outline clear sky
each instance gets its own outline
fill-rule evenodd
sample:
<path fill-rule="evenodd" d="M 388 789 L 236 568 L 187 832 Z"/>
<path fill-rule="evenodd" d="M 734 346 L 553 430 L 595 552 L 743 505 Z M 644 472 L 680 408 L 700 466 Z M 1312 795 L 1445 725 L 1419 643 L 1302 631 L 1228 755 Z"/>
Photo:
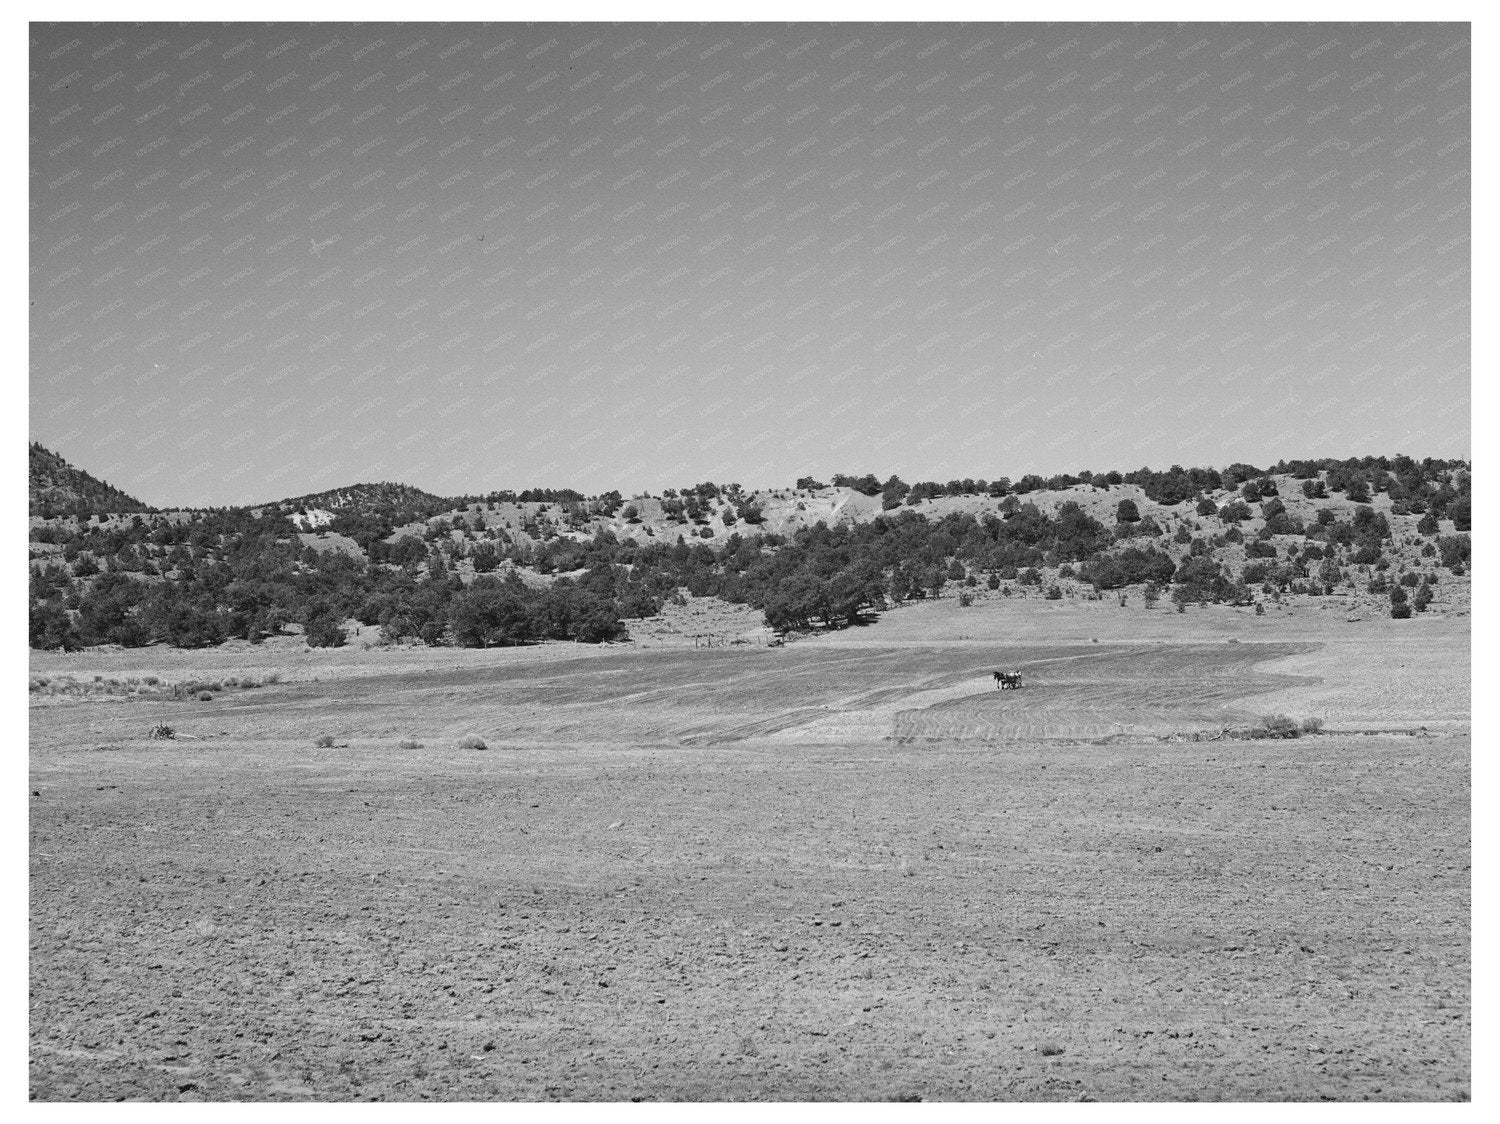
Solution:
<path fill-rule="evenodd" d="M 30 30 L 30 434 L 73 462 L 157 506 L 251 503 L 367 480 L 398 480 L 448 495 L 541 485 L 631 492 L 712 480 L 758 487 L 845 471 L 918 480 L 1385 453 L 1470 456 L 1470 28 L 1464 24 L 380 25 L 32 25 Z"/>

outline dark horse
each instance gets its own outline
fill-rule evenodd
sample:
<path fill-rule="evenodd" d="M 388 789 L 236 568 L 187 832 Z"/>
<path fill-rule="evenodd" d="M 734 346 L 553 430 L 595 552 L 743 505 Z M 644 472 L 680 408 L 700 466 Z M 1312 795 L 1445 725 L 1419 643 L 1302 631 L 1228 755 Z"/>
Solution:
<path fill-rule="evenodd" d="M 999 690 L 1012 689 L 1018 689 L 1022 687 L 1022 674 L 1018 671 L 1010 672 L 996 671 L 992 674 Z"/>

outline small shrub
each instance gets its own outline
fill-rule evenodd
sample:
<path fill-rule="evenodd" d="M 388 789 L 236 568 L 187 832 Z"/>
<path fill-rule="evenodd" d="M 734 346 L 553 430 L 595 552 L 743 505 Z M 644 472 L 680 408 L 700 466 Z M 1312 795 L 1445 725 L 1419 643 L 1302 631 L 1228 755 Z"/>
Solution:
<path fill-rule="evenodd" d="M 1050 600 L 1061 600 L 1063 595 L 1060 587 L 1054 584 L 1048 588 L 1045 595 L 1045 599 Z"/>
<path fill-rule="evenodd" d="M 1300 735 L 1301 729 L 1295 720 L 1286 715 L 1278 714 L 1263 717 L 1260 721 L 1260 728 L 1264 730 L 1269 737 L 1293 738 Z"/>
<path fill-rule="evenodd" d="M 1066 1051 L 1063 1046 L 1053 1043 L 1046 1043 L 1039 1046 L 1039 1051 L 1042 1056 L 1057 1056 L 1061 1055 Z"/>
<path fill-rule="evenodd" d="M 238 677 L 228 677 L 223 682 L 224 686 L 229 687 L 237 687 L 241 685 L 241 683 Z"/>
<path fill-rule="evenodd" d="M 175 730 L 169 725 L 162 723 L 152 727 L 149 736 L 153 739 L 175 739 Z"/>
<path fill-rule="evenodd" d="M 967 590 L 961 590 L 958 599 L 960 607 L 970 607 L 974 602 L 974 595 Z"/>
<path fill-rule="evenodd" d="M 274 671 L 266 674 L 263 679 L 263 683 L 269 685 L 279 683 L 281 678 L 280 673 Z"/>
<path fill-rule="evenodd" d="M 1304 733 L 1311 734 L 1315 734 L 1320 733 L 1324 724 L 1323 719 L 1315 717 L 1309 717 L 1304 719 L 1301 724 L 1301 728 Z"/>
<path fill-rule="evenodd" d="M 149 686 L 155 686 L 160 682 L 159 677 L 152 675 L 148 675 L 143 678 L 142 682 Z"/>
<path fill-rule="evenodd" d="M 422 743 L 414 740 L 404 740 L 399 743 L 399 748 L 406 750 L 413 750 L 423 748 Z"/>
<path fill-rule="evenodd" d="M 212 701 L 213 695 L 206 691 L 198 693 L 198 701 L 208 702 L 206 701 Z"/>
<path fill-rule="evenodd" d="M 483 739 L 475 735 L 466 735 L 466 736 L 459 741 L 458 748 L 462 749 L 479 750 L 487 750 L 487 746 Z"/>
<path fill-rule="evenodd" d="M 334 744 L 334 740 L 333 735 L 324 733 L 316 737 L 313 744 L 318 748 L 331 748 Z"/>
<path fill-rule="evenodd" d="M 1412 608 L 1410 604 L 1406 603 L 1392 604 L 1391 613 L 1392 619 L 1407 619 L 1411 617 L 1412 613 Z"/>

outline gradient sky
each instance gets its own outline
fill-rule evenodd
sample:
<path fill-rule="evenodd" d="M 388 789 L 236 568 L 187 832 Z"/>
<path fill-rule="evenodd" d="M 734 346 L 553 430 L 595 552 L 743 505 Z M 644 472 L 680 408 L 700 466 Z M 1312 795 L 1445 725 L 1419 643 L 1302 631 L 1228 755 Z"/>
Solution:
<path fill-rule="evenodd" d="M 542 485 L 632 492 L 711 480 L 761 487 L 844 471 L 923 480 L 1371 454 L 1470 456 L 1470 28 L 1467 24 L 1127 25 L 50 25 L 32 24 L 30 59 L 30 434 L 78 465 L 156 506 L 251 503 L 369 480 L 397 480 L 447 495 Z"/>

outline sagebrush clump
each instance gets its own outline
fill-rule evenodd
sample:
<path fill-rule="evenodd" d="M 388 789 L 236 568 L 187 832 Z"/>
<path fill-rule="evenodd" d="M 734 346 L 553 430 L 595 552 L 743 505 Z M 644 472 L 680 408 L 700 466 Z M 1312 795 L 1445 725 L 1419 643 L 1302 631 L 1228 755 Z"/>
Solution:
<path fill-rule="evenodd" d="M 1302 730 L 1296 720 L 1283 714 L 1268 715 L 1261 718 L 1259 728 L 1265 732 L 1264 736 L 1284 738 L 1294 738 L 1300 736 Z"/>

